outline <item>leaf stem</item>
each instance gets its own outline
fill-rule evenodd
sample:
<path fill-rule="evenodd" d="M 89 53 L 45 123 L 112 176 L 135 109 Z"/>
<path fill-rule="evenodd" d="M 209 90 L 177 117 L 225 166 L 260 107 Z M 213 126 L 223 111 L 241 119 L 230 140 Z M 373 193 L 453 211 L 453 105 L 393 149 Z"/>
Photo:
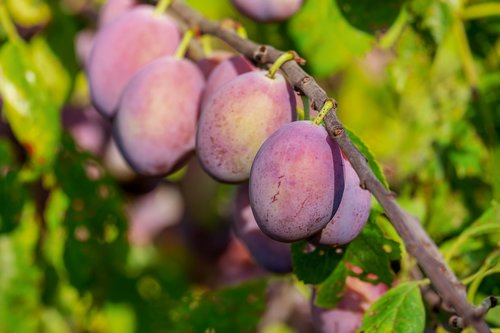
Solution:
<path fill-rule="evenodd" d="M 6 7 L 3 1 L 1 1 L 0 4 L 0 23 L 3 28 L 4 29 L 6 34 L 9 41 L 15 44 L 22 44 L 22 40 L 18 33 L 16 28 L 10 17 Z"/>
<path fill-rule="evenodd" d="M 483 234 L 488 234 L 492 232 L 500 231 L 500 225 L 492 224 L 487 224 L 476 227 L 476 228 L 467 230 L 462 233 L 457 239 L 448 249 L 445 253 L 444 256 L 445 261 L 448 262 L 453 258 L 460 247 L 466 240 L 472 237 Z"/>
<path fill-rule="evenodd" d="M 193 28 L 186 30 L 180 43 L 174 55 L 176 59 L 183 59 L 186 53 L 190 43 L 195 34 L 195 32 Z"/>
<path fill-rule="evenodd" d="M 500 3 L 481 3 L 472 5 L 463 9 L 463 11 L 461 14 L 461 18 L 465 20 L 478 19 L 487 17 L 492 16 L 500 15 Z"/>
<path fill-rule="evenodd" d="M 478 87 L 479 78 L 475 66 L 473 57 L 469 45 L 467 37 L 463 23 L 460 19 L 456 19 L 452 29 L 455 38 L 457 43 L 459 56 L 460 57 L 465 75 L 470 86 L 474 89 Z"/>

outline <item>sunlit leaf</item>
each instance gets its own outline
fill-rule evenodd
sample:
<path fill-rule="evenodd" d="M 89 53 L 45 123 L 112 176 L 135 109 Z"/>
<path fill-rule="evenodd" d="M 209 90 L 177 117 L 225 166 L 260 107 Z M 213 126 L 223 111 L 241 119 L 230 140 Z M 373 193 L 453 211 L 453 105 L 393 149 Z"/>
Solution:
<path fill-rule="evenodd" d="M 425 327 L 425 311 L 420 292 L 417 283 L 409 282 L 411 283 L 403 283 L 390 290 L 371 306 L 365 314 L 362 326 L 359 332 L 368 333 L 374 332 L 381 333 L 392 332 L 419 333 L 423 332 Z"/>
<path fill-rule="evenodd" d="M 318 0 L 314 1 L 305 1 L 303 8 L 294 16 L 291 19 L 288 26 L 288 32 L 297 46 L 297 50 L 301 56 L 307 60 L 307 64 L 313 75 L 321 76 L 325 76 L 339 70 L 357 56 L 362 56 L 369 50 L 373 41 L 373 37 L 352 27 L 345 19 L 337 6 L 335 1 L 329 0 Z"/>
<path fill-rule="evenodd" d="M 181 307 L 175 310 L 174 316 L 175 324 L 173 331 L 184 332 L 232 332 L 236 327 L 238 332 L 255 332 L 258 323 L 265 307 L 265 292 L 267 284 L 267 280 L 253 280 L 242 284 L 198 295 L 185 299 Z"/>
<path fill-rule="evenodd" d="M 37 26 L 46 24 L 50 20 L 51 16 L 50 8 L 47 3 L 43 0 L 6 0 L 7 7 L 15 22 L 20 25 L 27 27 Z"/>
<path fill-rule="evenodd" d="M 2 78 L 0 82 L 0 91 L 3 98 L 5 115 L 14 133 L 27 152 L 33 165 L 40 170 L 46 170 L 52 163 L 56 154 L 61 132 L 58 108 L 51 98 L 50 91 L 45 89 L 41 75 L 33 60 L 33 55 L 28 46 L 10 43 L 3 44 L 0 53 L 0 66 Z"/>

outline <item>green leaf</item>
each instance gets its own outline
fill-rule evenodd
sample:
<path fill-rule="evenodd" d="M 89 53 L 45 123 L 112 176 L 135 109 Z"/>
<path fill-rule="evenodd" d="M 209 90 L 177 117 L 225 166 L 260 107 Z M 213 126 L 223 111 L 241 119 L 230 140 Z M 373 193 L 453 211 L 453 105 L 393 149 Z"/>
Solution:
<path fill-rule="evenodd" d="M 360 332 L 365 333 L 377 332 L 378 333 L 392 332 L 411 333 L 423 333 L 425 326 L 425 311 L 420 292 L 417 282 L 403 283 L 390 290 L 374 303 L 366 313 L 363 322 Z"/>
<path fill-rule="evenodd" d="M 342 259 L 345 252 L 342 247 L 337 248 L 319 247 L 315 247 L 304 240 L 292 244 L 292 260 L 294 272 L 299 279 L 306 283 L 314 284 L 318 284 L 325 280 L 332 272 Z"/>
<path fill-rule="evenodd" d="M 262 279 L 246 282 L 243 284 L 222 289 L 205 293 L 201 295 L 193 295 L 183 300 L 183 304 L 173 312 L 172 317 L 175 324 L 172 330 L 174 332 L 234 332 L 236 327 L 238 332 L 255 332 L 265 307 L 265 293 L 267 285 L 267 281 Z"/>
<path fill-rule="evenodd" d="M 451 3 L 431 0 L 417 0 L 409 2 L 410 11 L 418 16 L 419 24 L 419 28 L 427 30 L 431 35 L 438 46 L 448 34 L 452 26 L 454 17 L 452 5 Z"/>
<path fill-rule="evenodd" d="M 110 177 L 106 175 L 100 166 L 86 154 L 78 151 L 68 136 L 64 136 L 62 142 L 62 148 L 55 166 L 55 174 L 61 189 L 70 201 L 65 215 L 64 226 L 66 230 L 63 259 L 71 284 L 81 292 L 90 291 L 99 296 L 108 295 L 115 291 L 111 286 L 118 286 L 117 280 L 123 273 L 129 248 L 127 238 L 127 223 L 122 205 L 123 200 L 116 185 Z"/>
<path fill-rule="evenodd" d="M 37 69 L 39 73 L 43 73 L 46 75 L 40 75 L 41 83 L 46 87 L 46 91 L 51 93 L 49 95 L 57 106 L 61 107 L 67 99 L 71 84 L 70 77 L 60 60 L 54 53 L 46 41 L 46 40 L 40 37 L 34 37 L 30 43 L 30 47 L 33 58 L 33 64 Z"/>
<path fill-rule="evenodd" d="M 379 213 L 371 212 L 368 222 L 356 239 L 350 243 L 346 251 L 345 260 L 351 265 L 361 269 L 360 272 L 356 269 L 353 271 L 354 275 L 363 280 L 373 284 L 384 283 L 388 285 L 392 285 L 393 275 L 394 275 L 390 267 L 390 262 L 401 258 L 401 253 L 399 243 L 385 237 L 380 227 L 376 224 L 376 220 Z"/>
<path fill-rule="evenodd" d="M 339 7 L 344 17 L 348 20 L 350 24 L 361 30 L 371 33 L 382 30 L 387 30 L 396 19 L 405 1 L 403 0 L 394 0 L 384 1 L 383 5 L 374 5 L 373 1 L 369 0 L 360 0 L 356 1 L 342 0 L 336 0 Z"/>
<path fill-rule="evenodd" d="M 386 179 L 380 166 L 371 152 L 367 145 L 363 142 L 361 138 L 356 135 L 355 133 L 348 129 L 346 129 L 347 134 L 352 141 L 368 161 L 368 164 L 372 171 L 380 182 L 384 185 L 386 189 L 390 189 Z"/>
<path fill-rule="evenodd" d="M 15 22 L 19 25 L 27 27 L 39 26 L 46 24 L 50 20 L 51 14 L 50 8 L 45 1 L 37 0 L 6 0 L 7 7 Z"/>
<path fill-rule="evenodd" d="M 11 332 L 16 333 L 37 331 L 40 309 L 40 296 L 42 289 L 41 272 L 35 262 L 34 253 L 39 237 L 39 220 L 37 222 L 35 205 L 31 202 L 24 205 L 20 224 L 13 232 L 7 235 L 0 235 L 0 264 L 2 268 L 0 272 L 0 332 Z M 3 201 L 0 206 L 4 205 Z"/>
<path fill-rule="evenodd" d="M 298 53 L 307 60 L 307 65 L 313 75 L 320 76 L 325 76 L 337 71 L 352 61 L 355 57 L 363 55 L 369 51 L 374 40 L 373 37 L 352 27 L 345 19 L 337 6 L 335 1 L 329 0 L 318 0 L 314 1 L 306 1 L 300 11 L 292 17 L 288 25 L 288 33 L 296 44 Z"/>
<path fill-rule="evenodd" d="M 0 211 L 0 234 L 9 232 L 13 230 L 19 225 L 23 207 L 27 198 L 27 192 L 23 183 L 20 182 L 18 167 L 15 162 L 14 153 L 10 142 L 0 137 Z"/>
<path fill-rule="evenodd" d="M 51 166 L 57 151 L 61 132 L 59 114 L 57 106 L 50 98 L 51 92 L 44 87 L 42 76 L 33 59 L 33 55 L 29 47 L 23 44 L 15 44 L 8 42 L 0 49 L 0 68 L 2 76 L 0 83 L 0 91 L 3 98 L 5 115 L 16 137 L 26 150 L 33 165 L 37 171 L 44 171 Z"/>
<path fill-rule="evenodd" d="M 344 259 L 335 269 L 325 281 L 317 288 L 316 295 L 314 302 L 316 306 L 327 308 L 331 308 L 335 307 L 342 297 L 344 293 L 347 275 L 347 269 Z"/>

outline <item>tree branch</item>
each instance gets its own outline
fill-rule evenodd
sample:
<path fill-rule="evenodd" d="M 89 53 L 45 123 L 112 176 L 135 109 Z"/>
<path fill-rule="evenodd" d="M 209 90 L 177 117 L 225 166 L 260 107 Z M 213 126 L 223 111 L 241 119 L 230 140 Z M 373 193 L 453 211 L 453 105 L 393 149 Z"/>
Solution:
<path fill-rule="evenodd" d="M 481 333 L 490 331 L 484 319 L 475 315 L 475 308 L 466 301 L 465 288 L 459 281 L 444 260 L 435 244 L 430 238 L 417 219 L 406 212 L 399 206 L 394 197 L 378 180 L 369 167 L 365 158 L 357 149 L 346 133 L 342 124 L 337 116 L 335 107 L 324 119 L 328 133 L 338 143 L 356 171 L 361 181 L 361 186 L 367 189 L 373 194 L 385 211 L 389 219 L 404 242 L 409 253 L 415 258 L 446 306 L 452 307 L 459 316 Z M 268 45 L 260 45 L 250 40 L 242 38 L 232 31 L 222 27 L 217 22 L 209 21 L 196 11 L 177 0 L 172 3 L 170 10 L 188 25 L 197 26 L 202 33 L 216 36 L 248 58 L 258 63 L 265 64 L 274 62 L 283 52 Z M 295 89 L 308 97 L 314 104 L 316 109 L 320 109 L 324 102 L 329 98 L 326 93 L 311 76 L 306 73 L 297 63 L 290 61 L 283 65 L 281 69 Z"/>

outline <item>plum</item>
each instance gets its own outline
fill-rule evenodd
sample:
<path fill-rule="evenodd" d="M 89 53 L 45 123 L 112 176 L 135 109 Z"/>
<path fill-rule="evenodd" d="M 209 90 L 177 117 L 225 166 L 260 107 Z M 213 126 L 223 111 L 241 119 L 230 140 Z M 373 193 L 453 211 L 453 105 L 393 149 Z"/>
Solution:
<path fill-rule="evenodd" d="M 353 240 L 361 231 L 368 219 L 370 212 L 370 192 L 361 188 L 359 177 L 346 157 L 342 152 L 342 158 L 344 167 L 345 183 L 345 187 L 341 202 L 335 214 L 330 222 L 312 239 L 313 243 L 321 245 L 341 245 L 346 244 Z"/>
<path fill-rule="evenodd" d="M 290 244 L 276 241 L 265 235 L 259 228 L 251 210 L 248 191 L 248 185 L 246 184 L 239 187 L 235 201 L 234 210 L 233 229 L 237 237 L 242 240 L 256 262 L 268 271 L 276 273 L 287 273 L 292 271 L 291 252 Z"/>
<path fill-rule="evenodd" d="M 173 185 L 165 183 L 160 183 L 157 187 L 150 192 L 142 195 L 136 198 L 128 204 L 126 210 L 129 220 L 129 238 L 132 243 L 136 245 L 143 245 L 151 243 L 155 236 L 163 229 L 175 225 L 181 221 L 184 209 L 184 205 L 182 196 L 178 188 Z"/>
<path fill-rule="evenodd" d="M 194 150 L 196 127 L 199 111 L 199 105 L 205 82 L 202 74 L 196 65 L 189 60 L 170 57 L 163 57 L 152 62 L 143 67 L 130 81 L 125 88 L 123 94 L 115 120 L 113 134 L 119 148 L 129 165 L 139 174 L 153 176 L 166 175 L 176 170 Z"/>
<path fill-rule="evenodd" d="M 110 175 L 116 180 L 120 182 L 125 182 L 132 181 L 137 175 L 137 173 L 131 169 L 131 168 L 125 160 L 123 156 L 119 150 L 114 139 L 111 137 L 105 149 L 102 160 L 104 166 Z"/>
<path fill-rule="evenodd" d="M 227 51 L 221 50 L 213 51 L 213 52 L 207 56 L 197 61 L 197 64 L 205 77 L 207 80 L 211 73 L 220 63 L 234 55 L 234 53 Z"/>
<path fill-rule="evenodd" d="M 125 86 L 135 73 L 148 63 L 162 56 L 173 54 L 179 43 L 179 32 L 173 20 L 165 15 L 158 15 L 154 13 L 154 7 L 145 5 L 139 5 L 121 15 L 101 29 L 96 35 L 88 63 L 88 76 L 92 100 L 97 109 L 106 117 L 112 117 L 116 112 L 120 97 Z"/>
<path fill-rule="evenodd" d="M 253 163 L 250 178 L 250 203 L 256 220 L 262 231 L 275 240 L 289 242 L 307 238 L 324 228 L 332 218 L 340 203 L 344 187 L 344 178 L 340 148 L 329 136 L 324 127 L 315 125 L 309 121 L 297 121 L 283 126 L 266 140 L 260 149 Z"/>
<path fill-rule="evenodd" d="M 99 26 L 102 27 L 112 21 L 125 12 L 131 9 L 136 4 L 136 0 L 107 0 L 105 4 L 101 8 L 99 16 Z"/>
<path fill-rule="evenodd" d="M 223 85 L 212 96 L 202 108 L 196 139 L 197 155 L 205 171 L 219 181 L 230 183 L 242 182 L 248 179 L 252 162 L 262 143 L 276 130 L 294 119 L 296 104 L 295 93 L 282 75 L 277 74 L 274 79 L 267 77 L 265 71 L 252 71 L 241 75 Z"/>
<path fill-rule="evenodd" d="M 79 31 L 75 38 L 75 50 L 78 61 L 85 67 L 87 67 L 90 56 L 90 53 L 92 49 L 95 36 L 95 32 L 90 29 L 86 29 Z"/>
<path fill-rule="evenodd" d="M 83 109 L 67 107 L 62 111 L 62 123 L 65 129 L 67 129 L 79 147 L 84 150 L 88 151 L 97 156 L 100 156 L 104 151 L 105 145 L 108 139 L 109 126 L 107 123 L 94 108 L 90 107 Z"/>
<path fill-rule="evenodd" d="M 241 55 L 236 55 L 238 56 L 233 56 L 219 63 L 212 71 L 208 78 L 205 91 L 203 97 L 202 102 L 202 106 L 207 103 L 208 98 L 212 96 L 218 89 L 226 83 L 232 80 L 241 74 L 255 70 L 255 68 L 245 57 Z"/>
<path fill-rule="evenodd" d="M 279 22 L 287 19 L 296 13 L 301 7 L 303 3 L 303 0 L 231 0 L 232 4 L 243 14 L 253 20 L 260 22 Z"/>

